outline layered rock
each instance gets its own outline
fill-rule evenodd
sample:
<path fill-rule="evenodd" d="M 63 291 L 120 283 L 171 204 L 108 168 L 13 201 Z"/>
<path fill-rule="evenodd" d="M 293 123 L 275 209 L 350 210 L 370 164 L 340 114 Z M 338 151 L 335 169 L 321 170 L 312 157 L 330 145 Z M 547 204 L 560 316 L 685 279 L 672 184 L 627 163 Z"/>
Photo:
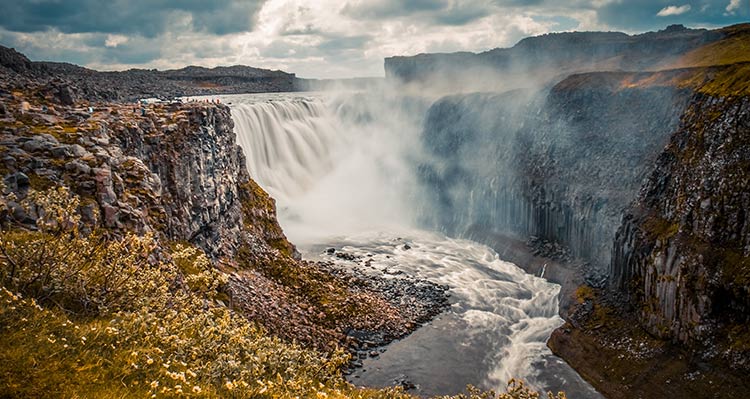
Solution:
<path fill-rule="evenodd" d="M 635 304 L 642 323 L 652 334 L 686 343 L 694 343 L 720 331 L 726 332 L 730 347 L 746 339 L 746 326 L 750 318 L 750 216 L 747 211 L 750 207 L 750 97 L 722 98 L 698 94 L 684 116 L 680 128 L 672 137 L 637 199 L 628 210 L 616 238 L 612 263 L 612 285 L 628 295 L 629 303 Z"/>
<path fill-rule="evenodd" d="M 435 161 L 422 165 L 422 179 L 438 211 L 428 213 L 425 222 L 454 235 L 463 235 L 476 224 L 488 230 L 514 233 L 521 236 L 537 236 L 569 247 L 574 257 L 584 258 L 592 263 L 592 271 L 605 271 L 609 263 L 613 239 L 624 209 L 635 197 L 654 160 L 667 142 L 690 95 L 688 91 L 664 85 L 629 87 L 620 83 L 632 74 L 603 73 L 571 76 L 546 92 L 511 92 L 503 94 L 476 94 L 446 97 L 435 103 L 428 113 L 422 140 Z"/>
<path fill-rule="evenodd" d="M 243 227 L 241 198 L 247 197 L 245 204 L 253 203 L 245 186 L 249 181 L 242 151 L 235 143 L 232 121 L 227 107 L 210 105 L 167 107 L 151 107 L 144 116 L 139 109 L 113 104 L 106 108 L 97 108 L 92 115 L 80 111 L 85 122 L 74 127 L 70 123 L 76 112 L 67 110 L 53 114 L 34 107 L 21 116 L 26 120 L 22 126 L 3 126 L 2 145 L 5 149 L 6 186 L 23 196 L 31 186 L 38 189 L 65 184 L 84 199 L 84 213 L 90 224 L 99 224 L 113 231 L 160 232 L 169 240 L 187 241 L 198 245 L 214 258 L 234 255 L 247 231 Z M 255 213 L 273 213 L 273 202 L 267 202 L 262 205 L 268 207 Z M 280 236 L 268 237 L 254 230 L 259 240 L 279 240 Z"/>

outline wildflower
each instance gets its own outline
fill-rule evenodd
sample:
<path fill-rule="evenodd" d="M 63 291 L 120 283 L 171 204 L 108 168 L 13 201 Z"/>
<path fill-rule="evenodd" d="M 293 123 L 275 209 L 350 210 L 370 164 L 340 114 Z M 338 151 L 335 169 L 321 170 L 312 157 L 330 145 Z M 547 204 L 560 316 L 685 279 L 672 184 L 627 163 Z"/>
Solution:
<path fill-rule="evenodd" d="M 159 382 L 156 380 L 155 380 L 151 382 L 150 386 L 155 389 L 156 388 L 159 386 Z"/>
<path fill-rule="evenodd" d="M 154 363 L 152 362 L 154 362 L 152 358 L 148 358 L 146 361 L 147 364 L 150 365 Z"/>
<path fill-rule="evenodd" d="M 232 390 L 234 388 L 234 384 L 230 381 L 227 381 L 225 385 L 226 389 L 228 390 Z"/>
<path fill-rule="evenodd" d="M 195 393 L 200 393 L 202 389 L 201 390 L 200 386 L 195 385 L 197 386 L 193 386 L 192 391 Z"/>

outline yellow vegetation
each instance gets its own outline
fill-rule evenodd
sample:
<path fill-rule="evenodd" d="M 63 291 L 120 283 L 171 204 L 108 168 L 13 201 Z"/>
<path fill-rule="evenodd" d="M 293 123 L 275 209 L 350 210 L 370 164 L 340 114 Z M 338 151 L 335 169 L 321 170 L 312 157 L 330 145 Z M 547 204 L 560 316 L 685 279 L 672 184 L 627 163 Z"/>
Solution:
<path fill-rule="evenodd" d="M 707 44 L 689 52 L 683 56 L 676 62 L 669 67 L 672 69 L 676 68 L 695 67 L 703 67 L 734 64 L 744 62 L 750 62 L 750 24 L 732 26 L 725 29 L 726 37 L 720 40 Z"/>
<path fill-rule="evenodd" d="M 117 398 L 123 397 L 384 398 L 411 398 L 399 388 L 378 390 L 354 388 L 342 378 L 339 369 L 349 358 L 341 349 L 325 354 L 271 337 L 251 322 L 215 301 L 227 276 L 213 268 L 201 250 L 185 245 L 174 245 L 169 253 L 160 250 L 153 236 L 127 235 L 121 238 L 111 238 L 101 231 L 85 236 L 79 232 L 78 199 L 61 188 L 30 196 L 23 204 L 39 211 L 38 232 L 0 230 L 0 396 L 21 398 L 56 397 Z M 468 398 L 532 399 L 540 397 L 521 382 L 511 381 L 507 393 L 480 392 L 472 389 Z"/>

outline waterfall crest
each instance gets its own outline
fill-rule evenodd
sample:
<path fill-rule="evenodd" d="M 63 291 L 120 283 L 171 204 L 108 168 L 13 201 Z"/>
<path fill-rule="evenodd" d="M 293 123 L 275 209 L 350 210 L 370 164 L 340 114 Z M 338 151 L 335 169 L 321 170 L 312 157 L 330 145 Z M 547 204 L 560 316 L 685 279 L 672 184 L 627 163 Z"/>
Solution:
<path fill-rule="evenodd" d="M 309 98 L 278 101 L 261 101 L 236 104 L 232 110 L 238 144 L 242 147 L 247 157 L 247 165 L 250 175 L 273 197 L 282 202 L 304 193 L 314 186 L 333 167 L 332 156 L 335 149 L 337 137 L 341 137 L 341 125 L 320 99 Z"/>

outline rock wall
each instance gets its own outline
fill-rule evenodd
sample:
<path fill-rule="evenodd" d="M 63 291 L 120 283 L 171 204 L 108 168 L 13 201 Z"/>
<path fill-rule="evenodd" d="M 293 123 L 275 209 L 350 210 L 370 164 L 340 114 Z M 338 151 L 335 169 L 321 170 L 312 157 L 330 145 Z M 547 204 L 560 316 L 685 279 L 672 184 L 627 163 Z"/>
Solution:
<path fill-rule="evenodd" d="M 686 343 L 704 339 L 712 333 L 723 330 L 730 346 L 745 339 L 747 324 L 750 320 L 750 176 L 750 97 L 723 98 L 698 94 L 683 117 L 680 128 L 672 137 L 637 199 L 627 211 L 615 241 L 611 271 L 613 287 L 627 294 L 629 303 L 634 305 L 643 325 L 653 334 Z"/>
<path fill-rule="evenodd" d="M 424 222 L 454 235 L 464 235 L 474 224 L 490 230 L 536 236 L 568 246 L 574 256 L 590 260 L 593 271 L 605 272 L 609 263 L 613 239 L 624 209 L 636 196 L 641 185 L 678 122 L 689 97 L 688 91 L 666 86 L 640 87 L 622 87 L 620 74 L 588 74 L 568 78 L 548 91 L 537 92 L 517 91 L 501 94 L 476 94 L 446 97 L 435 103 L 428 113 L 422 140 L 431 160 L 421 166 L 422 181 L 431 203 L 425 211 Z"/>
<path fill-rule="evenodd" d="M 277 249 L 291 256 L 295 249 L 288 243 L 276 221 L 274 202 L 250 180 L 241 148 L 236 145 L 232 119 L 228 107 L 209 104 L 191 104 L 168 106 L 149 106 L 144 116 L 140 109 L 118 103 L 95 109 L 93 113 L 61 106 L 31 106 L 22 112 L 21 100 L 7 94 L 3 102 L 12 110 L 1 125 L 0 145 L 4 150 L 2 172 L 6 186 L 23 198 L 31 188 L 40 189 L 60 185 L 68 186 L 83 199 L 82 212 L 87 223 L 101 225 L 113 231 L 157 232 L 172 241 L 188 241 L 201 247 L 213 258 L 232 257 L 243 243 L 251 242 L 258 257 Z M 10 222 L 22 224 L 34 219 L 25 216 L 23 209 L 16 205 Z"/>

